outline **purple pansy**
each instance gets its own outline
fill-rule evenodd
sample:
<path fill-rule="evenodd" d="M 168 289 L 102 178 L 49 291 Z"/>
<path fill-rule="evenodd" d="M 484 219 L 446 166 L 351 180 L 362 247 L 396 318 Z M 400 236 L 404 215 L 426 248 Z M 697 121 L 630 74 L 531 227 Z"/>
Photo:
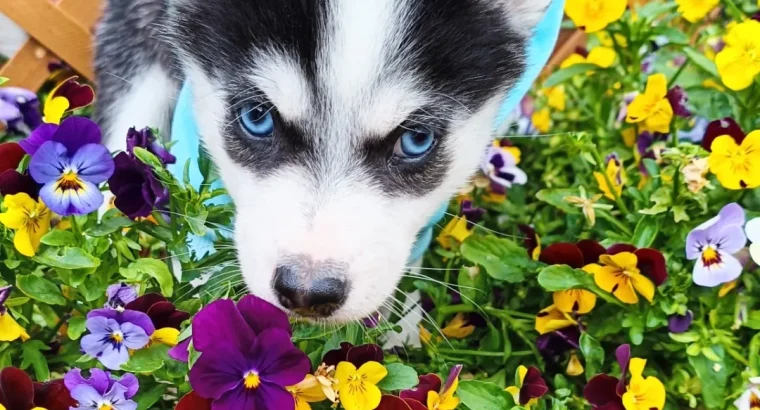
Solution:
<path fill-rule="evenodd" d="M 137 299 L 137 289 L 134 287 L 124 283 L 111 285 L 107 289 L 107 301 L 105 307 L 113 309 L 122 308 L 131 302 Z"/>
<path fill-rule="evenodd" d="M 470 229 L 475 225 L 481 221 L 486 212 L 484 208 L 475 207 L 472 201 L 468 200 L 464 200 L 461 204 L 460 211 L 465 218 L 467 222 L 467 228 Z"/>
<path fill-rule="evenodd" d="M 577 326 L 572 326 L 539 336 L 536 341 L 537 348 L 545 358 L 550 359 L 562 355 L 570 350 L 579 349 L 579 344 L 581 333 L 581 325 Z"/>
<path fill-rule="evenodd" d="M 488 150 L 485 158 L 481 166 L 484 173 L 490 178 L 492 182 L 506 188 L 510 188 L 513 184 L 524 185 L 527 181 L 527 174 L 517 167 L 517 162 L 513 155 L 507 151 L 498 147 L 491 146 Z"/>
<path fill-rule="evenodd" d="M 97 209 L 103 202 L 104 198 L 98 187 L 110 177 L 114 169 L 114 163 L 108 150 L 100 143 L 102 138 L 100 129 L 94 122 L 82 117 L 70 117 L 62 122 L 60 126 L 52 124 L 44 124 L 39 127 L 26 139 L 19 143 L 31 157 L 29 171 L 34 180 L 43 185 L 39 195 L 47 206 L 54 212 L 62 216 L 89 214 Z"/>
<path fill-rule="evenodd" d="M 145 313 L 128 310 L 98 309 L 90 312 L 87 317 L 86 326 L 90 333 L 82 338 L 81 345 L 83 351 L 87 354 L 98 359 L 108 369 L 117 370 L 129 360 L 129 349 L 136 350 L 145 347 L 149 342 L 155 328 L 150 319 Z"/>
<path fill-rule="evenodd" d="M 689 310 L 685 315 L 675 314 L 670 316 L 668 322 L 668 328 L 670 332 L 676 334 L 683 333 L 687 331 L 691 325 L 693 321 L 693 312 Z"/>
<path fill-rule="evenodd" d="M 742 263 L 733 255 L 743 249 L 747 241 L 743 226 L 745 222 L 745 213 L 742 207 L 736 203 L 732 203 L 725 206 L 717 216 L 700 225 L 688 234 L 686 244 L 686 255 L 689 260 L 696 260 L 693 272 L 693 280 L 695 284 L 707 287 L 714 287 L 724 283 L 731 282 L 739 277 L 743 269 Z"/>
<path fill-rule="evenodd" d="M 42 124 L 42 116 L 39 109 L 40 105 L 37 96 L 34 92 L 22 88 L 10 87 L 0 88 L 0 124 L 4 124 L 9 131 L 26 133 L 30 132 Z"/>
<path fill-rule="evenodd" d="M 133 375 L 128 373 L 118 379 L 114 378 L 110 373 L 96 368 L 90 369 L 90 377 L 86 379 L 81 375 L 81 370 L 74 368 L 64 376 L 64 384 L 71 392 L 72 398 L 78 402 L 79 406 L 71 409 L 96 410 L 108 409 L 119 410 L 135 410 L 138 404 L 131 399 L 137 394 L 139 387 L 138 379 Z"/>
<path fill-rule="evenodd" d="M 286 314 L 273 305 L 250 294 L 239 301 L 237 305 L 232 300 L 218 300 L 204 307 L 195 317 L 192 324 L 193 334 L 193 347 L 202 354 L 190 371 L 190 382 L 195 392 L 201 397 L 213 400 L 212 408 L 216 410 L 237 410 L 247 408 L 262 410 L 292 409 L 295 405 L 293 397 L 285 388 L 301 382 L 310 370 L 310 362 L 306 354 L 294 346 L 290 337 L 290 325 Z"/>
<path fill-rule="evenodd" d="M 158 179 L 150 167 L 139 160 L 134 155 L 134 148 L 139 147 L 147 150 L 157 157 L 164 165 L 176 163 L 176 158 L 167 151 L 157 140 L 149 128 L 138 131 L 133 127 L 127 134 L 127 152 L 118 154 L 114 159 L 116 168 L 114 174 L 109 180 L 109 187 L 116 197 L 114 205 L 126 215 L 133 219 L 149 216 L 154 209 L 159 209 L 167 204 L 169 200 L 169 190 Z"/>
<path fill-rule="evenodd" d="M 652 133 L 645 131 L 638 136 L 637 143 L 637 150 L 642 160 L 639 164 L 639 171 L 648 176 L 648 172 L 644 164 L 643 159 L 647 158 L 655 160 L 659 157 L 659 153 L 667 146 L 668 134 L 658 133 Z"/>
<path fill-rule="evenodd" d="M 673 110 L 674 114 L 681 117 L 686 118 L 690 117 L 692 115 L 691 111 L 687 108 L 688 97 L 684 89 L 679 86 L 675 86 L 669 90 L 666 97 L 668 100 Z"/>

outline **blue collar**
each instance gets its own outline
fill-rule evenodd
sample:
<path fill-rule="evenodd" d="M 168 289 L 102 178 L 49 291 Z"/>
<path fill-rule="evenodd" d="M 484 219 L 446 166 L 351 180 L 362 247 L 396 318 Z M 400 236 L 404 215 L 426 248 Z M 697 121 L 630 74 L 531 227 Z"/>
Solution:
<path fill-rule="evenodd" d="M 553 0 L 545 16 L 535 29 L 527 48 L 527 70 L 506 96 L 495 119 L 494 130 L 500 126 L 528 92 L 553 52 L 558 36 L 563 15 L 564 0 Z M 200 141 L 197 126 L 194 119 L 192 105 L 192 91 L 186 82 L 180 92 L 172 123 L 172 152 L 177 158 L 176 164 L 168 168 L 179 181 L 183 179 L 185 164 L 190 161 L 189 173 L 190 183 L 197 188 L 201 185 L 203 178 L 197 166 L 199 153 Z M 409 260 L 410 264 L 420 259 L 432 240 L 433 227 L 444 217 L 448 204 L 444 204 L 420 233 Z M 213 243 L 216 234 L 210 231 L 205 237 L 191 237 L 188 246 L 196 253 L 196 257 L 201 257 L 205 254 L 214 252 Z M 208 203 L 221 204 L 231 202 L 230 197 L 218 197 Z M 222 187 L 221 182 L 216 182 L 215 188 Z"/>

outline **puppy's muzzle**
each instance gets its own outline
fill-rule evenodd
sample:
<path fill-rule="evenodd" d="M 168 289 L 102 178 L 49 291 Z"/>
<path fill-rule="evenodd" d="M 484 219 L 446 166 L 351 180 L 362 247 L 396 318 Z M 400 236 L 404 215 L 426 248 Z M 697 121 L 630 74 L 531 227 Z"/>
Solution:
<path fill-rule="evenodd" d="M 307 257 L 300 257 L 292 259 L 276 268 L 273 287 L 281 305 L 299 316 L 311 318 L 325 318 L 330 316 L 344 304 L 348 296 L 350 286 L 345 277 L 345 268 L 335 263 L 314 263 Z"/>

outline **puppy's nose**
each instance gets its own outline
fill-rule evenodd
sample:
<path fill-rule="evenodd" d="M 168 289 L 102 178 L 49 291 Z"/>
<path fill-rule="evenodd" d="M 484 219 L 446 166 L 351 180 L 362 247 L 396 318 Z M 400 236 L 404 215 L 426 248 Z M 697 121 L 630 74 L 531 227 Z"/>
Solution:
<path fill-rule="evenodd" d="M 346 280 L 333 276 L 325 276 L 335 273 L 318 270 L 325 268 L 316 268 L 317 272 L 304 272 L 302 267 L 291 265 L 285 265 L 277 268 L 275 273 L 274 288 L 280 302 L 284 307 L 301 316 L 310 317 L 328 317 L 342 306 L 346 299 L 348 293 Z"/>

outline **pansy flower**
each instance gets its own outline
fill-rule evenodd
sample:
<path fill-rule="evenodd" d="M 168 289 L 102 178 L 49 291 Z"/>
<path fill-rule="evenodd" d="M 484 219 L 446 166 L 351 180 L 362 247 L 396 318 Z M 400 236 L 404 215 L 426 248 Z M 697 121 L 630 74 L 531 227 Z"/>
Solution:
<path fill-rule="evenodd" d="M 202 397 L 198 395 L 195 391 L 192 391 L 181 398 L 174 410 L 212 410 L 211 400 Z"/>
<path fill-rule="evenodd" d="M 613 48 L 601 46 L 592 49 L 587 53 L 582 54 L 577 52 L 572 54 L 561 63 L 560 68 L 562 69 L 579 64 L 593 64 L 601 68 L 608 68 L 613 65 L 617 58 L 617 54 Z"/>
<path fill-rule="evenodd" d="M 134 154 L 134 148 L 139 147 L 147 150 L 158 158 L 163 165 L 174 164 L 177 159 L 157 141 L 157 139 L 149 127 L 139 131 L 133 128 L 128 131 L 127 140 L 127 152 L 120 153 L 114 158 L 115 170 L 109 181 L 109 187 L 116 197 L 114 205 L 127 216 L 133 219 L 149 216 L 153 210 L 163 208 L 169 201 L 169 191 L 157 178 L 150 166 L 137 159 Z"/>
<path fill-rule="evenodd" d="M 138 298 L 125 305 L 125 309 L 146 314 L 150 319 L 155 329 L 153 333 L 149 334 L 151 343 L 158 343 L 173 347 L 177 345 L 182 323 L 190 318 L 190 313 L 177 310 L 174 304 L 161 295 L 156 293 L 149 293 Z"/>
<path fill-rule="evenodd" d="M 17 368 L 7 367 L 0 371 L 0 409 L 11 410 L 68 410 L 77 404 L 72 398 L 62 379 L 44 383 L 33 382 L 25 372 Z"/>
<path fill-rule="evenodd" d="M 618 244 L 608 248 L 607 254 L 601 256 L 598 264 L 588 265 L 587 270 L 593 272 L 596 284 L 604 290 L 611 293 L 624 303 L 632 304 L 637 303 L 639 294 L 651 302 L 654 296 L 655 288 L 663 284 L 668 277 L 666 262 L 662 253 L 654 249 L 648 248 L 638 249 L 634 246 L 626 244 Z"/>
<path fill-rule="evenodd" d="M 616 21 L 622 17 L 626 9 L 627 4 L 627 0 L 606 0 L 602 1 L 596 0 L 568 0 L 565 5 L 565 12 L 577 27 L 582 29 L 589 33 L 599 31 L 604 29 L 611 23 Z"/>
<path fill-rule="evenodd" d="M 754 218 L 747 223 L 745 229 L 746 235 L 751 243 L 749 250 L 750 254 L 752 258 L 756 264 L 760 265 L 760 218 Z"/>
<path fill-rule="evenodd" d="M 701 138 L 701 144 L 703 148 L 709 152 L 711 152 L 713 142 L 719 137 L 725 135 L 730 136 L 736 144 L 740 145 L 746 137 L 746 135 L 739 124 L 732 117 L 725 117 L 725 118 L 713 121 L 708 124 Z"/>
<path fill-rule="evenodd" d="M 574 321 L 566 321 L 565 323 L 567 326 L 554 331 L 542 334 L 536 339 L 536 346 L 543 356 L 549 359 L 553 359 L 564 354 L 569 351 L 579 349 L 580 337 L 582 332 L 580 323 L 574 323 Z"/>
<path fill-rule="evenodd" d="M 516 403 L 529 410 L 542 397 L 547 393 L 549 389 L 538 368 L 534 367 L 527 368 L 521 365 L 517 368 L 516 385 L 507 388 L 506 391 L 512 395 Z"/>
<path fill-rule="evenodd" d="M 491 146 L 487 151 L 484 160 L 480 166 L 484 174 L 489 177 L 491 181 L 505 188 L 510 188 L 513 184 L 522 185 L 527 183 L 527 174 L 517 166 L 519 162 L 519 150 L 515 151 L 514 147 L 499 147 Z"/>
<path fill-rule="evenodd" d="M 100 129 L 94 122 L 82 117 L 72 117 L 67 119 L 60 125 L 44 124 L 38 128 L 26 139 L 19 144 L 32 156 L 29 166 L 31 176 L 39 183 L 44 184 L 40 192 L 40 197 L 52 211 L 62 216 L 87 214 L 97 210 L 104 198 L 97 185 L 108 180 L 114 169 L 114 163 L 108 150 L 100 143 L 102 138 Z"/>
<path fill-rule="evenodd" d="M 364 364 L 371 361 L 383 362 L 384 358 L 383 350 L 377 345 L 373 344 L 367 344 L 359 346 L 355 346 L 347 342 L 342 342 L 339 349 L 329 351 L 324 356 L 322 362 L 328 366 L 336 366 L 340 363 L 346 361 L 352 363 L 355 367 L 360 367 Z"/>
<path fill-rule="evenodd" d="M 121 366 L 129 361 L 130 351 L 144 348 L 150 341 L 150 336 L 154 333 L 155 328 L 147 315 L 141 312 L 127 310 L 97 309 L 87 314 L 86 327 L 90 333 L 82 338 L 81 343 L 82 350 L 87 354 L 98 359 L 107 369 L 118 370 Z"/>
<path fill-rule="evenodd" d="M 107 296 L 107 300 L 105 307 L 113 309 L 124 308 L 129 303 L 137 299 L 137 290 L 136 288 L 125 283 L 118 283 L 120 284 L 115 284 L 108 287 L 106 292 Z"/>
<path fill-rule="evenodd" d="M 564 111 L 566 108 L 566 96 L 565 89 L 563 85 L 557 85 L 559 86 L 545 88 L 541 90 L 541 94 L 545 95 L 547 99 L 547 103 L 550 107 L 555 109 L 559 111 Z"/>
<path fill-rule="evenodd" d="M 734 401 L 734 405 L 739 410 L 754 410 L 760 407 L 760 377 L 751 377 L 749 380 L 749 384 L 739 398 Z"/>
<path fill-rule="evenodd" d="M 88 85 L 82 85 L 77 81 L 78 77 L 75 76 L 67 79 L 56 86 L 47 96 L 44 107 L 44 122 L 52 124 L 59 124 L 65 113 L 89 106 L 94 100 L 94 90 Z"/>
<path fill-rule="evenodd" d="M 474 207 L 471 201 L 467 200 L 462 202 L 460 206 L 460 216 L 453 217 L 444 227 L 439 234 L 436 240 L 444 249 L 452 249 L 456 243 L 461 245 L 472 233 L 475 226 L 482 218 L 485 213 L 485 209 Z"/>
<path fill-rule="evenodd" d="M 688 22 L 695 23 L 704 18 L 707 14 L 718 6 L 721 0 L 675 0 L 679 7 L 678 6 L 678 11 Z"/>
<path fill-rule="evenodd" d="M 14 230 L 14 246 L 19 253 L 25 256 L 30 257 L 34 256 L 40 246 L 42 237 L 50 230 L 51 212 L 46 206 L 42 199 L 35 200 L 25 193 L 19 193 L 14 195 L 8 195 L 3 198 L 3 202 L 6 208 L 6 212 L 0 214 L 0 223 L 9 229 Z"/>
<path fill-rule="evenodd" d="M 747 241 L 743 226 L 745 222 L 745 213 L 741 206 L 735 203 L 731 203 L 722 208 L 717 216 L 700 225 L 690 232 L 686 241 L 686 255 L 689 260 L 696 260 L 692 276 L 695 284 L 702 286 L 713 287 L 733 281 L 739 277 L 743 269 L 742 263 L 733 255 L 743 249 Z"/>
<path fill-rule="evenodd" d="M 709 170 L 708 158 L 693 158 L 682 170 L 685 182 L 690 192 L 697 193 L 699 192 L 710 184 L 706 177 Z"/>
<path fill-rule="evenodd" d="M 732 135 L 720 135 L 711 142 L 711 153 L 708 159 L 710 171 L 715 174 L 722 186 L 729 189 L 752 189 L 760 187 L 760 131 L 754 131 L 739 141 Z"/>
<path fill-rule="evenodd" d="M 440 409 L 454 409 L 459 403 L 459 399 L 454 396 L 458 386 L 458 378 L 463 367 L 460 364 L 451 369 L 445 385 L 443 385 L 441 378 L 435 374 L 431 374 L 423 375 L 418 377 L 418 385 L 411 389 L 405 390 L 400 392 L 399 397 L 404 403 L 395 407 L 387 407 L 390 409 L 405 409 L 417 410 Z M 388 400 L 384 398 L 383 401 Z M 384 407 L 382 404 L 380 408 Z"/>
<path fill-rule="evenodd" d="M 533 260 L 538 260 L 542 252 L 542 248 L 541 241 L 540 237 L 533 227 L 523 224 L 519 224 L 518 228 L 524 236 L 523 239 L 523 246 L 527 249 L 529 254 Z"/>
<path fill-rule="evenodd" d="M 626 119 L 627 123 L 641 123 L 641 129 L 645 131 L 665 133 L 670 133 L 670 125 L 674 114 L 674 110 L 668 99 L 667 78 L 662 74 L 655 74 L 648 77 L 647 84 L 644 93 L 635 97 L 628 107 Z"/>
<path fill-rule="evenodd" d="M 0 130 L 4 129 L 10 132 L 17 133 L 28 133 L 38 127 L 42 122 L 42 117 L 39 111 L 39 101 L 37 95 L 32 91 L 15 87 L 0 87 Z"/>
<path fill-rule="evenodd" d="M 723 84 L 732 90 L 737 91 L 747 88 L 752 84 L 755 77 L 760 71 L 760 22 L 752 19 L 747 19 L 733 26 L 724 37 L 725 47 L 715 56 L 715 62 Z"/>
<path fill-rule="evenodd" d="M 22 147 L 16 143 L 2 143 L 0 146 L 0 197 L 7 195 L 12 195 L 20 193 L 25 193 L 36 200 L 39 192 L 39 186 L 27 173 L 21 174 L 16 170 L 26 154 Z"/>
<path fill-rule="evenodd" d="M 541 134 L 547 134 L 551 129 L 552 123 L 550 110 L 547 108 L 543 108 L 536 111 L 531 115 L 531 122 L 536 131 Z"/>
<path fill-rule="evenodd" d="M 675 115 L 684 118 L 689 118 L 692 114 L 687 105 L 688 101 L 688 97 L 686 92 L 681 86 L 676 86 L 668 90 L 666 97 L 670 104 L 672 108 Z"/>
<path fill-rule="evenodd" d="M 550 305 L 539 312 L 536 317 L 535 324 L 535 330 L 539 332 L 542 335 L 557 331 L 569 327 L 578 325 L 577 320 L 572 315 L 557 308 L 556 305 Z"/>
<path fill-rule="evenodd" d="M 584 269 L 587 265 L 598 262 L 601 255 L 607 252 L 599 243 L 591 240 L 582 240 L 576 244 L 566 243 L 556 243 L 546 248 L 541 255 L 539 259 L 540 261 L 550 265 L 567 265 L 575 269 Z M 561 311 L 568 313 L 586 314 L 594 308 L 597 299 L 595 294 L 586 290 L 578 289 L 573 289 L 564 291 L 554 292 L 553 295 L 554 306 Z"/>
<path fill-rule="evenodd" d="M 192 340 L 194 349 L 202 353 L 190 371 L 190 384 L 200 397 L 211 399 L 214 410 L 238 410 L 244 408 L 255 408 L 259 410 L 276 410 L 294 407 L 294 398 L 287 388 L 303 381 L 311 367 L 307 355 L 294 346 L 290 338 L 291 332 L 287 315 L 275 306 L 257 297 L 250 295 L 244 297 L 236 304 L 230 300 L 218 300 L 204 307 L 194 318 L 192 324 L 193 333 Z"/>
<path fill-rule="evenodd" d="M 670 316 L 668 320 L 668 328 L 671 333 L 678 334 L 682 333 L 687 332 L 693 321 L 693 312 L 689 310 L 683 315 L 677 313 Z"/>
<path fill-rule="evenodd" d="M 594 172 L 594 176 L 601 190 L 607 198 L 613 200 L 621 195 L 623 187 L 627 181 L 627 180 L 623 164 L 617 154 L 611 154 L 606 158 L 605 165 L 605 174 L 598 172 Z M 607 182 L 608 178 L 612 184 L 611 188 Z"/>
<path fill-rule="evenodd" d="M 324 392 L 320 383 L 314 375 L 307 375 L 303 381 L 293 386 L 288 387 L 287 390 L 292 394 L 295 401 L 295 410 L 311 410 L 310 403 L 317 403 L 327 400 L 327 397 Z"/>
<path fill-rule="evenodd" d="M 133 375 L 128 373 L 117 379 L 108 372 L 95 368 L 90 369 L 90 378 L 83 378 L 80 369 L 74 368 L 64 376 L 64 384 L 69 390 L 73 399 L 77 401 L 79 405 L 71 409 L 94 410 L 136 410 L 138 404 L 131 399 L 136 395 L 139 389 L 138 379 Z"/>
<path fill-rule="evenodd" d="M 375 409 L 379 406 L 382 396 L 381 392 L 377 385 L 380 381 L 386 377 L 388 373 L 386 368 L 380 363 L 373 361 L 369 361 L 358 368 L 353 364 L 349 362 L 340 362 L 336 368 L 335 377 L 338 381 L 337 390 L 342 406 L 347 410 L 371 410 Z"/>
<path fill-rule="evenodd" d="M 642 374 L 646 363 L 645 359 L 635 358 L 631 359 L 630 345 L 622 345 L 616 351 L 616 357 L 621 369 L 621 379 L 604 374 L 599 374 L 590 379 L 584 390 L 584 396 L 595 410 L 662 410 L 665 404 L 666 396 L 665 388 L 661 381 L 655 377 L 651 376 L 644 378 Z M 631 375 L 630 380 L 626 383 L 629 371 Z"/>
<path fill-rule="evenodd" d="M 11 315 L 7 307 L 3 306 L 10 296 L 11 290 L 11 286 L 6 286 L 4 287 L 0 287 L 0 342 L 11 342 L 20 339 L 24 341 L 29 339 L 30 337 L 22 326 L 21 327 Z"/>
<path fill-rule="evenodd" d="M 459 313 L 445 326 L 441 330 L 444 336 L 453 339 L 463 339 L 469 336 L 474 332 L 476 327 L 472 324 L 470 324 L 464 313 Z"/>

